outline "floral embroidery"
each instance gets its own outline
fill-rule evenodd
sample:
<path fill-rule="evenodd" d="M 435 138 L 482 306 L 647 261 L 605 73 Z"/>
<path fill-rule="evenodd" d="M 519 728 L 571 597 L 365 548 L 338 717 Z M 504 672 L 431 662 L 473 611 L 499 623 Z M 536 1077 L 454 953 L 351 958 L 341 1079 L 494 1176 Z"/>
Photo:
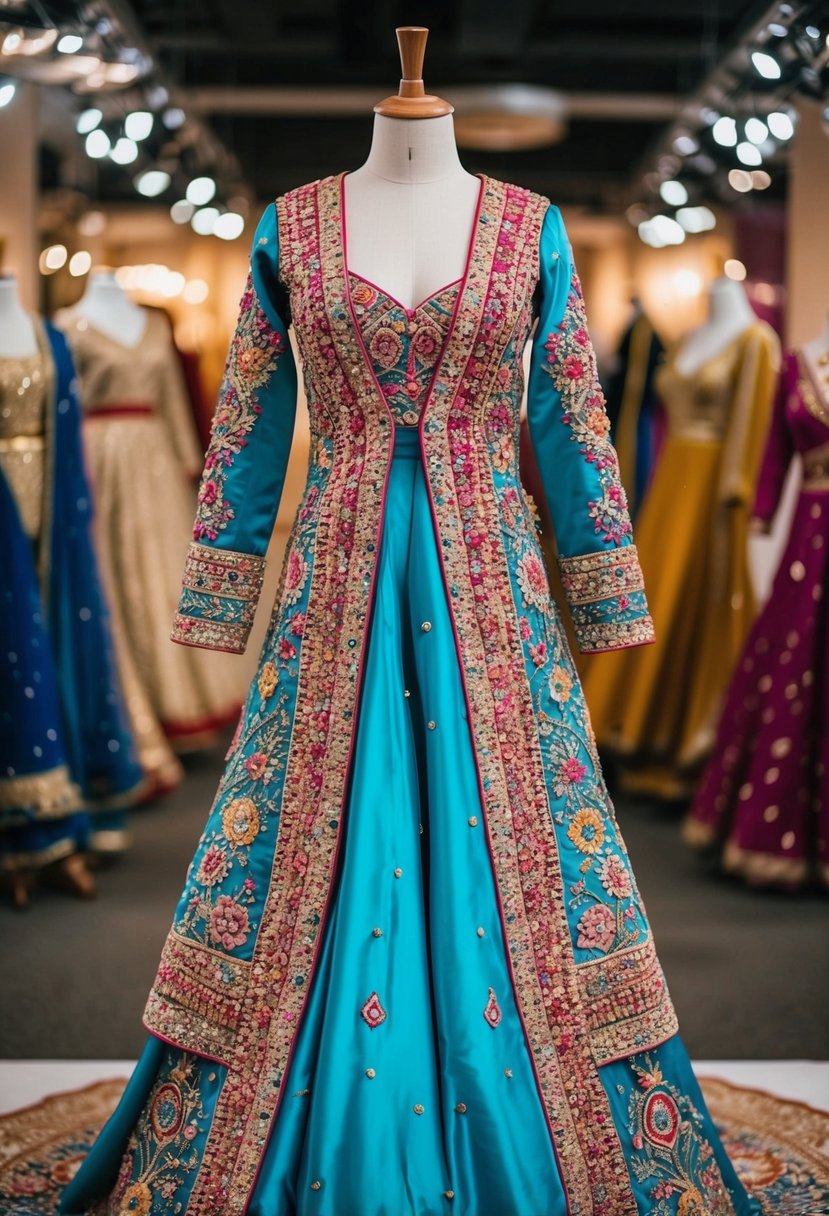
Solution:
<path fill-rule="evenodd" d="M 567 831 L 568 836 L 582 853 L 589 854 L 595 853 L 604 843 L 605 831 L 602 818 L 594 808 L 583 808 L 575 815 L 570 824 Z"/>
<path fill-rule="evenodd" d="M 127 1144 L 116 1183 L 105 1210 L 113 1216 L 160 1216 L 164 1212 L 183 1212 L 187 1207 L 186 1196 L 200 1165 L 209 1120 L 201 1096 L 201 1071 L 207 1063 L 171 1048 L 166 1050 L 158 1076 Z"/>
<path fill-rule="evenodd" d="M 213 941 L 230 951 L 246 943 L 250 929 L 249 915 L 245 908 L 227 895 L 220 895 L 215 903 L 210 914 L 210 931 Z"/>
<path fill-rule="evenodd" d="M 197 874 L 197 881 L 207 886 L 212 886 L 220 882 L 226 877 L 230 869 L 230 862 L 225 851 L 213 844 L 205 853 L 202 858 Z"/>
<path fill-rule="evenodd" d="M 546 571 L 542 561 L 534 554 L 528 550 L 522 555 L 517 567 L 518 580 L 526 603 L 543 612 L 548 609 L 550 600 L 550 589 Z"/>
<path fill-rule="evenodd" d="M 372 357 L 384 371 L 388 371 L 396 365 L 404 349 L 403 344 L 398 334 L 393 329 L 384 327 L 376 331 L 370 341 L 369 348 Z"/>
<path fill-rule="evenodd" d="M 612 949 L 616 936 L 616 928 L 612 911 L 603 904 L 593 904 L 586 910 L 577 926 L 578 935 L 577 944 L 584 949 L 598 950 L 605 954 Z"/>
<path fill-rule="evenodd" d="M 406 310 L 395 300 L 351 275 L 351 298 L 361 335 L 371 359 L 386 402 L 398 425 L 416 425 L 430 386 L 434 367 L 442 350 L 459 284 L 450 285 L 421 303 L 413 310 Z"/>
<path fill-rule="evenodd" d="M 223 812 L 222 819 L 223 830 L 229 841 L 237 845 L 250 845 L 258 834 L 260 827 L 260 821 L 256 804 L 249 797 L 241 797 L 235 799 L 227 804 Z"/>
<path fill-rule="evenodd" d="M 257 682 L 258 691 L 263 700 L 271 697 L 276 689 L 278 681 L 278 673 L 275 664 L 269 660 L 262 666 Z"/>
<path fill-rule="evenodd" d="M 636 1058 L 629 1062 L 638 1082 L 630 1096 L 628 1108 L 628 1128 L 634 1153 L 631 1159 L 631 1172 L 638 1183 L 651 1183 L 649 1212 L 654 1216 L 733 1216 L 734 1209 L 717 1165 L 713 1148 L 703 1134 L 703 1119 L 689 1098 L 664 1079 L 658 1065 L 646 1054 L 640 1064 Z"/>
<path fill-rule="evenodd" d="M 261 410 L 256 392 L 264 387 L 276 370 L 278 357 L 284 350 L 284 340 L 259 306 L 250 273 L 240 304 L 238 324 L 230 347 L 215 415 L 198 498 L 199 505 L 193 535 L 197 541 L 208 539 L 214 542 L 235 515 L 231 503 L 224 498 L 224 485 L 227 472 L 246 443 Z"/>
<path fill-rule="evenodd" d="M 594 522 L 594 531 L 606 541 L 618 545 L 630 534 L 631 528 L 625 495 L 620 483 L 617 457 L 609 439 L 609 426 L 604 397 L 598 378 L 595 356 L 589 337 L 581 285 L 577 273 L 573 268 L 570 290 L 564 317 L 557 330 L 548 335 L 545 344 L 547 369 L 561 398 L 564 423 L 570 427 L 583 455 L 597 469 L 602 493 L 600 498 L 587 503 L 589 515 Z"/>

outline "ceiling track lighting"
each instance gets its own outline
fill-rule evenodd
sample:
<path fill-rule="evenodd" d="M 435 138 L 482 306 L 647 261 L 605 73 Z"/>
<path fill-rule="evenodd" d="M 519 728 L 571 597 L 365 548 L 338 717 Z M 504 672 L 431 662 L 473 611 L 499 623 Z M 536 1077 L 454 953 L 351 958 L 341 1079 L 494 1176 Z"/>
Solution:
<path fill-rule="evenodd" d="M 641 194 L 626 210 L 628 220 L 647 244 L 659 249 L 689 235 L 709 231 L 717 223 L 713 212 L 701 203 L 706 197 L 734 203 L 738 195 L 769 189 L 787 144 L 795 137 L 797 115 L 793 103 L 798 95 L 812 97 L 823 104 L 823 123 L 829 135 L 829 21 L 824 3 L 798 4 L 778 3 L 771 5 L 703 81 L 693 98 L 684 106 L 641 171 Z M 683 231 L 680 239 L 666 219 Z M 664 207 L 676 209 L 673 214 L 661 214 Z"/>

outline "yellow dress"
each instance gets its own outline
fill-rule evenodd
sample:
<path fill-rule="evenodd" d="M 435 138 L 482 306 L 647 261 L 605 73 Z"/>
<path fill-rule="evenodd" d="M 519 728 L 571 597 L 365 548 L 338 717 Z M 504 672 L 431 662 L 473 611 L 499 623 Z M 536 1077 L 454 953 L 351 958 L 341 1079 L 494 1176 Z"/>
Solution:
<path fill-rule="evenodd" d="M 672 798 L 689 796 L 695 774 L 712 747 L 722 695 L 754 615 L 755 603 L 747 556 L 748 521 L 780 360 L 780 344 L 772 328 L 758 320 L 690 376 L 682 375 L 676 367 L 676 344 L 658 374 L 657 389 L 667 411 L 669 432 L 660 460 L 637 521 L 637 542 L 650 600 L 656 638 L 654 645 L 587 660 L 584 688 L 599 746 L 620 760 L 620 786 L 630 792 Z"/>

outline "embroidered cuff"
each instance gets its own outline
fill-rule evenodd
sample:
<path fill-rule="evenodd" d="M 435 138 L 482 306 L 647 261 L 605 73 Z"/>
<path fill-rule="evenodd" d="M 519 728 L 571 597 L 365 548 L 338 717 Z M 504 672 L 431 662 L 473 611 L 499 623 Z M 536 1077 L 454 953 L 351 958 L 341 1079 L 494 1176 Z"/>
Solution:
<path fill-rule="evenodd" d="M 183 578 L 183 588 L 171 635 L 173 641 L 188 645 L 240 653 L 244 651 L 255 614 L 264 576 L 265 558 L 204 545 L 192 541 L 187 556 Z"/>
<path fill-rule="evenodd" d="M 613 550 L 559 559 L 561 579 L 570 610 L 580 651 L 586 654 L 640 645 L 654 641 L 653 625 L 648 610 L 636 547 L 630 544 Z"/>

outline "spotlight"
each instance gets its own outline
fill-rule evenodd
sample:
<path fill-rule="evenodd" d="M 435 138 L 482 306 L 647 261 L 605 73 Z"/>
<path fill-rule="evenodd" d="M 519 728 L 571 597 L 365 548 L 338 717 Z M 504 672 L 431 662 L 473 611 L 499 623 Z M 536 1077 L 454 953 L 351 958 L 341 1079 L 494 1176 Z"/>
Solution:
<path fill-rule="evenodd" d="M 79 251 L 73 254 L 69 262 L 69 273 L 74 277 L 81 277 L 87 274 L 91 268 L 92 262 L 91 254 L 87 251 Z"/>
<path fill-rule="evenodd" d="M 217 208 L 213 207 L 203 207 L 196 211 L 191 220 L 191 226 L 196 233 L 200 235 L 211 235 L 214 231 L 216 223 L 219 218 L 219 212 Z"/>
<path fill-rule="evenodd" d="M 751 60 L 754 67 L 758 74 L 765 79 L 772 80 L 780 79 L 781 75 L 781 68 L 779 62 L 771 55 L 765 52 L 759 51 L 754 51 L 751 55 Z"/>
<path fill-rule="evenodd" d="M 758 166 L 762 164 L 762 156 L 759 150 L 755 144 L 745 141 L 738 144 L 736 148 L 736 154 L 741 163 L 748 166 Z"/>
<path fill-rule="evenodd" d="M 82 135 L 86 135 L 98 126 L 103 116 L 101 110 L 96 108 L 90 108 L 81 112 L 76 119 L 76 131 Z"/>
<path fill-rule="evenodd" d="M 736 281 L 741 281 L 745 280 L 747 273 L 745 265 L 737 259 L 727 259 L 724 265 L 724 274 L 728 277 Z"/>
<path fill-rule="evenodd" d="M 186 200 L 180 200 L 171 205 L 170 214 L 173 221 L 178 224 L 182 224 L 189 223 L 195 210 L 194 205 Z"/>
<path fill-rule="evenodd" d="M 202 206 L 212 200 L 216 192 L 216 184 L 214 180 L 208 176 L 196 177 L 191 181 L 186 190 L 186 200 L 197 206 Z"/>
<path fill-rule="evenodd" d="M 61 53 L 68 54 L 74 54 L 78 52 L 83 45 L 83 39 L 80 35 L 68 34 L 61 37 L 57 43 L 56 50 Z"/>
<path fill-rule="evenodd" d="M 164 111 L 162 117 L 162 121 L 165 127 L 169 130 L 175 130 L 181 127 L 185 121 L 186 117 L 184 110 L 178 107 L 171 107 Z"/>
<path fill-rule="evenodd" d="M 681 133 L 675 137 L 672 143 L 672 147 L 677 154 L 681 156 L 689 156 L 694 154 L 699 151 L 699 144 L 695 137 L 687 133 Z"/>
<path fill-rule="evenodd" d="M 712 129 L 712 134 L 715 141 L 720 145 L 724 147 L 732 147 L 737 145 L 737 139 L 736 122 L 732 117 L 723 116 L 717 120 Z"/>
<path fill-rule="evenodd" d="M 748 193 L 753 187 L 752 179 L 750 174 L 744 170 L 736 169 L 729 170 L 728 179 L 729 185 L 736 191 L 740 193 Z"/>
<path fill-rule="evenodd" d="M 659 192 L 663 200 L 671 206 L 681 206 L 688 202 L 688 195 L 687 190 L 681 182 L 674 180 L 662 182 Z"/>
<path fill-rule="evenodd" d="M 758 145 L 763 144 L 768 137 L 769 129 L 764 122 L 755 117 L 751 117 L 745 123 L 745 134 L 747 139 L 752 143 Z"/>
<path fill-rule="evenodd" d="M 85 149 L 90 158 L 97 159 L 103 158 L 110 152 L 111 142 L 109 137 L 103 129 L 94 129 L 87 136 L 85 142 Z"/>
<path fill-rule="evenodd" d="M 218 216 L 213 231 L 216 236 L 225 240 L 233 240 L 239 237 L 243 233 L 245 225 L 244 219 L 240 214 L 230 211 Z"/>
<path fill-rule="evenodd" d="M 161 170 L 148 170 L 134 178 L 134 184 L 137 191 L 145 197 L 156 197 L 167 189 L 171 182 L 170 174 Z"/>
<path fill-rule="evenodd" d="M 146 139 L 152 131 L 154 119 L 152 114 L 146 111 L 136 111 L 127 115 L 124 125 L 125 134 L 129 139 L 137 142 Z"/>
<path fill-rule="evenodd" d="M 676 216 L 677 221 L 688 234 L 695 234 L 714 229 L 716 225 L 716 218 L 713 212 L 706 206 L 698 206 L 694 207 L 684 207 L 677 211 Z"/>
<path fill-rule="evenodd" d="M 0 110 L 9 105 L 14 98 L 16 93 L 16 83 L 13 81 L 5 81 L 0 84 Z"/>
<path fill-rule="evenodd" d="M 122 165 L 130 164 L 136 160 L 138 156 L 138 147 L 134 140 L 130 138 L 122 137 L 117 140 L 110 153 L 110 158 L 116 163 Z"/>
<path fill-rule="evenodd" d="M 767 121 L 769 130 L 774 137 L 781 141 L 785 141 L 791 138 L 794 133 L 794 126 L 791 118 L 787 113 L 780 111 L 771 112 L 767 117 Z"/>

